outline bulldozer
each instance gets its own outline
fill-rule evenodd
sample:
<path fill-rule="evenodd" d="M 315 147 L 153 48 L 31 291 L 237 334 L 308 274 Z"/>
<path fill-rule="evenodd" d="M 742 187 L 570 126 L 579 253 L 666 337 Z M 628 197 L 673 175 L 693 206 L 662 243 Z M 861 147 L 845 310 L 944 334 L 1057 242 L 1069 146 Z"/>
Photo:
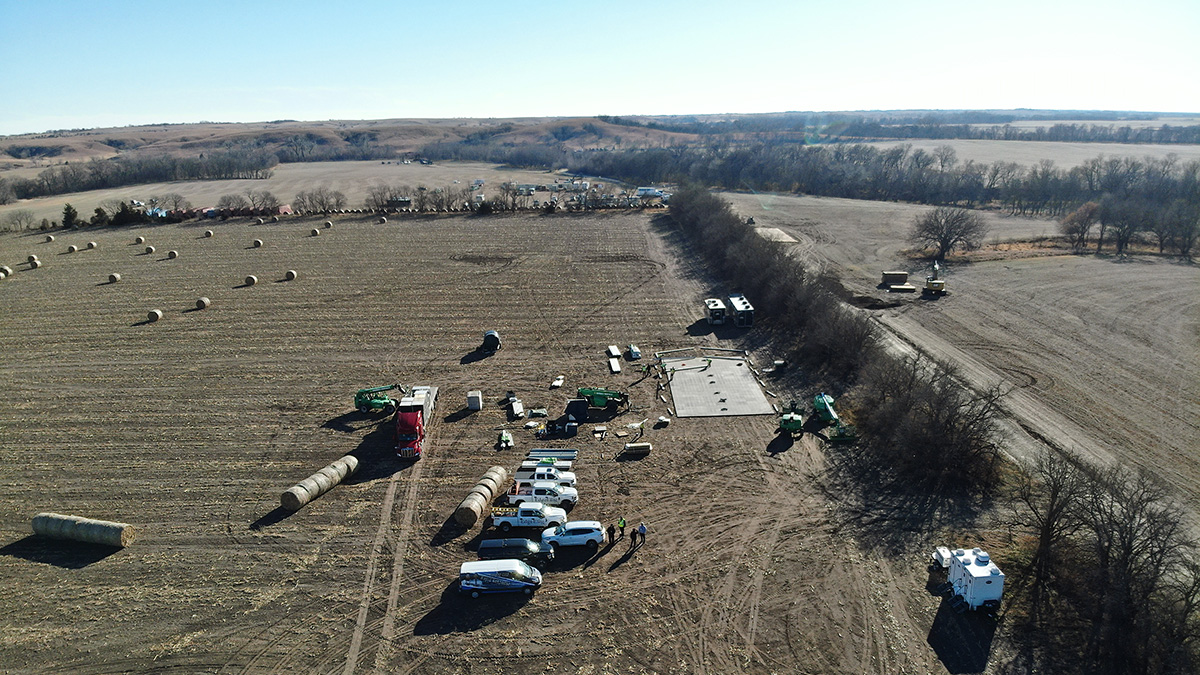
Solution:
<path fill-rule="evenodd" d="M 629 405 L 629 398 L 626 392 L 601 388 L 585 388 L 577 389 L 577 396 L 582 399 L 586 399 L 590 407 L 601 408 L 615 408 Z"/>
<path fill-rule="evenodd" d="M 788 433 L 793 435 L 803 432 L 804 420 L 801 409 L 795 400 L 792 400 L 783 410 L 779 418 L 777 433 Z"/>
<path fill-rule="evenodd" d="M 921 294 L 926 295 L 930 295 L 941 296 L 947 293 L 945 280 L 941 274 L 941 268 L 938 261 L 934 261 L 932 268 L 932 275 L 926 277 L 925 284 Z"/>
<path fill-rule="evenodd" d="M 394 390 L 399 390 L 402 398 L 406 392 L 403 387 L 397 384 L 361 389 L 355 393 L 354 405 L 361 413 L 366 414 L 383 409 L 389 414 L 394 411 L 398 403 L 396 399 L 390 397 L 385 393 Z"/>

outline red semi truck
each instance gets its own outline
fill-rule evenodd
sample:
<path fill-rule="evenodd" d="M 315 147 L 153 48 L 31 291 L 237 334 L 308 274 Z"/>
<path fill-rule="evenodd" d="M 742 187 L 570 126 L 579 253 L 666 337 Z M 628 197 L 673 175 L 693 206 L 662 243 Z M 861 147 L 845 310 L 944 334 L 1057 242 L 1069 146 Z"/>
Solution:
<path fill-rule="evenodd" d="M 431 422 L 436 403 L 437 387 L 427 386 L 415 386 L 409 395 L 402 398 L 397 405 L 395 415 L 395 435 L 397 456 L 404 459 L 421 459 L 424 447 L 427 425 Z"/>

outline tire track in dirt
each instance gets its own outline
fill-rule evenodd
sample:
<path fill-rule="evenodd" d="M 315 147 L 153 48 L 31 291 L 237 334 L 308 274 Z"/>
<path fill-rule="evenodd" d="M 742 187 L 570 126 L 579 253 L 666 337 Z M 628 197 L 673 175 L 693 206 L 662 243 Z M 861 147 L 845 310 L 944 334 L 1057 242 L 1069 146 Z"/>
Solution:
<path fill-rule="evenodd" d="M 373 595 L 379 561 L 391 522 L 394 497 L 401 474 L 397 472 L 389 478 L 381 508 L 380 522 L 374 538 L 367 566 L 356 622 L 347 651 L 343 675 L 353 675 L 357 667 L 361 646 Z"/>

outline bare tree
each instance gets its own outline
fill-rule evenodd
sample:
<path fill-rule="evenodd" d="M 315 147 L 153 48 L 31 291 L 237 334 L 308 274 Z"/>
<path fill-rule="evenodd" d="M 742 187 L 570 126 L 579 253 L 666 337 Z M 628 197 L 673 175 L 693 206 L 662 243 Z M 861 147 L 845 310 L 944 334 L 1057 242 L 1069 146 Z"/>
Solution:
<path fill-rule="evenodd" d="M 938 165 L 938 170 L 943 173 L 950 171 L 957 162 L 957 154 L 953 147 L 948 145 L 942 145 L 935 148 L 933 152 L 934 157 Z"/>
<path fill-rule="evenodd" d="M 324 213 L 344 209 L 347 202 L 346 197 L 342 192 L 322 186 L 309 191 L 301 191 L 295 196 L 294 204 L 298 209 L 308 211 L 316 211 Z"/>
<path fill-rule="evenodd" d="M 1087 202 L 1061 220 L 1059 226 L 1060 231 L 1067 239 L 1072 248 L 1077 251 L 1082 250 L 1087 244 L 1089 234 L 1099 215 L 1100 205 L 1095 202 Z"/>
<path fill-rule="evenodd" d="M 9 231 L 20 231 L 31 228 L 35 220 L 33 211 L 26 209 L 17 209 L 5 214 L 3 221 L 5 229 Z"/>
<path fill-rule="evenodd" d="M 1016 491 L 1017 500 L 1028 510 L 1026 524 L 1033 530 L 1037 543 L 1030 565 L 1032 572 L 1035 604 L 1044 600 L 1061 544 L 1082 527 L 1080 507 L 1084 494 L 1084 477 L 1078 466 L 1078 460 L 1071 455 L 1046 454 L 1039 457 L 1032 472 L 1024 476 Z"/>
<path fill-rule="evenodd" d="M 429 191 L 426 187 L 418 185 L 412 196 L 413 207 L 418 211 L 424 211 L 429 207 L 430 199 Z"/>
<path fill-rule="evenodd" d="M 364 204 L 366 209 L 374 211 L 380 211 L 385 210 L 393 193 L 393 188 L 381 183 L 372 185 L 367 188 L 367 196 Z"/>
<path fill-rule="evenodd" d="M 220 197 L 216 205 L 216 209 L 227 210 L 239 210 L 249 208 L 250 202 L 243 196 L 239 194 L 227 194 Z"/>
<path fill-rule="evenodd" d="M 115 215 L 121 211 L 123 207 L 127 207 L 126 201 L 118 198 L 109 198 L 100 202 L 99 206 L 109 213 L 110 217 Z"/>
<path fill-rule="evenodd" d="M 192 206 L 191 202 L 182 195 L 178 193 L 167 193 L 162 195 L 157 196 L 158 203 L 164 208 L 174 211 L 180 211 L 190 209 Z"/>
<path fill-rule="evenodd" d="M 940 259 L 958 246 L 968 250 L 978 248 L 987 234 L 988 228 L 982 217 L 973 211 L 951 207 L 939 207 L 915 219 L 909 237 L 911 242 L 924 247 L 934 246 L 937 250 L 935 257 Z"/>

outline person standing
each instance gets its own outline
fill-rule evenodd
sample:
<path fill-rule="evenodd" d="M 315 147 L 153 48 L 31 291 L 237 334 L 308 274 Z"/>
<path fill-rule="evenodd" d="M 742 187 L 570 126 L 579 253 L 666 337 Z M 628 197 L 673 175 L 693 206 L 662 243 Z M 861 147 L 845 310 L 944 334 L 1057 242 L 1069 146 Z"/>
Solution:
<path fill-rule="evenodd" d="M 611 545 L 615 540 L 615 532 L 616 530 L 615 525 L 611 524 L 607 528 L 607 533 L 608 541 Z"/>
<path fill-rule="evenodd" d="M 625 534 L 626 520 L 622 517 L 620 517 L 617 522 L 617 526 L 620 531 L 620 538 L 624 538 Z"/>
<path fill-rule="evenodd" d="M 640 535 L 641 544 L 645 543 L 647 528 L 644 522 L 640 522 L 638 529 L 637 527 L 636 535 Z"/>

